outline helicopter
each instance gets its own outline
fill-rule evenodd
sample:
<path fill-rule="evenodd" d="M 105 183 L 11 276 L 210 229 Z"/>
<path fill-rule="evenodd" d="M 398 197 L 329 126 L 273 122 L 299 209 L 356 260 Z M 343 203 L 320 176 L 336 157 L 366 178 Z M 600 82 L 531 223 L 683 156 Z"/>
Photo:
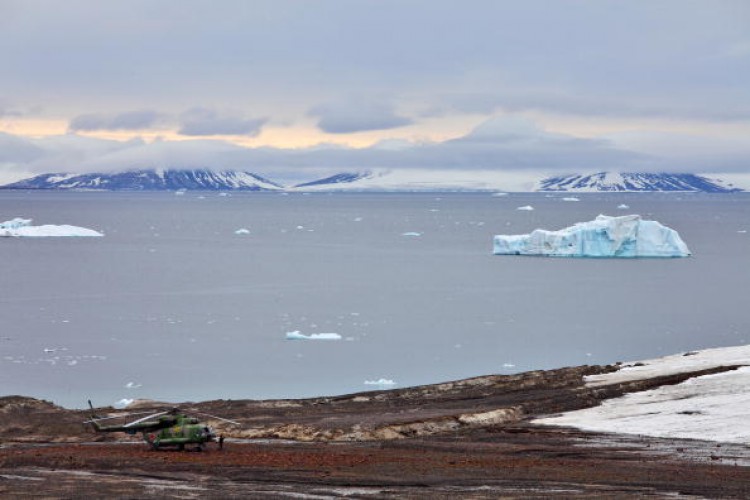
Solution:
<path fill-rule="evenodd" d="M 100 421 L 116 418 L 122 418 L 121 416 L 111 417 L 100 417 L 95 414 L 93 405 L 89 399 L 89 406 L 91 410 L 91 418 L 83 424 L 91 424 L 96 432 L 123 432 L 134 435 L 138 432 L 142 433 L 143 438 L 155 451 L 164 447 L 175 447 L 182 452 L 187 444 L 195 444 L 198 451 L 203 450 L 205 443 L 217 441 L 221 450 L 223 444 L 223 436 L 216 437 L 214 430 L 210 427 L 201 423 L 198 418 L 192 417 L 182 413 L 176 408 L 160 412 L 152 413 L 122 425 L 102 425 Z M 193 412 L 233 424 L 240 425 L 237 422 L 201 412 Z"/>

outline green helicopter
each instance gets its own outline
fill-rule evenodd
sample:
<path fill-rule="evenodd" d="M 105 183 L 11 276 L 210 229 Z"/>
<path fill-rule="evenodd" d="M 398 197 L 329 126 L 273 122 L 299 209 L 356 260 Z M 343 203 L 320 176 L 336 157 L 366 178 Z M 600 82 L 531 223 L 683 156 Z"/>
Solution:
<path fill-rule="evenodd" d="M 96 432 L 123 432 L 134 436 L 138 432 L 142 433 L 143 439 L 155 450 L 167 447 L 175 447 L 179 450 L 184 450 L 186 446 L 192 444 L 196 445 L 196 450 L 203 450 L 206 443 L 211 442 L 218 442 L 220 450 L 223 445 L 223 436 L 217 437 L 213 429 L 206 425 L 201 423 L 199 419 L 182 413 L 176 408 L 161 412 L 151 413 L 146 416 L 121 425 L 102 425 L 100 421 L 116 418 L 122 418 L 122 416 L 106 417 L 100 417 L 95 414 L 93 406 L 89 399 L 89 406 L 92 412 L 91 418 L 83 423 L 92 425 Z M 193 412 L 237 425 L 237 422 L 201 412 Z"/>

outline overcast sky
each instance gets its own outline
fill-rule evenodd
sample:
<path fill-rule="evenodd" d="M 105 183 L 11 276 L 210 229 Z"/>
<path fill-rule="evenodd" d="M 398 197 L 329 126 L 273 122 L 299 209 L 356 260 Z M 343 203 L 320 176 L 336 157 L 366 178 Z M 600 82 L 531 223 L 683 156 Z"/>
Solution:
<path fill-rule="evenodd" d="M 269 175 L 315 176 L 318 172 L 382 167 L 528 169 L 543 171 L 610 170 L 688 170 L 704 172 L 746 172 L 750 165 L 750 4 L 747 0 L 443 1 L 274 0 L 264 1 L 75 1 L 0 0 L 0 181 L 48 171 L 82 171 L 159 166 L 200 166 L 241 168 Z"/>

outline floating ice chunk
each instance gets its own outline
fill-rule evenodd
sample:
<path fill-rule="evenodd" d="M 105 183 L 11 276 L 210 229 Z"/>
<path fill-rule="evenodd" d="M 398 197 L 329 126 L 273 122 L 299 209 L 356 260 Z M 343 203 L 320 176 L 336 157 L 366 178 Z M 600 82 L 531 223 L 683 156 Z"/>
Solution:
<path fill-rule="evenodd" d="M 66 225 L 53 225 L 31 226 L 31 219 L 14 218 L 14 219 L 0 223 L 0 236 L 11 237 L 101 237 L 103 234 L 91 229 L 76 226 Z"/>
<path fill-rule="evenodd" d="M 517 365 L 510 363 L 503 363 L 502 367 L 503 366 L 505 368 L 513 368 Z"/>
<path fill-rule="evenodd" d="M 73 366 L 78 364 L 78 361 L 74 359 L 67 362 L 67 363 L 69 366 Z"/>
<path fill-rule="evenodd" d="M 576 202 L 580 201 L 580 199 L 576 197 L 565 197 L 561 199 L 564 201 L 572 202 Z"/>
<path fill-rule="evenodd" d="M 422 235 L 422 233 L 416 232 L 406 232 L 401 234 L 403 235 L 401 236 L 414 237 L 418 237 Z"/>
<path fill-rule="evenodd" d="M 237 235 L 239 235 L 250 234 L 250 233 L 249 229 L 245 228 L 239 228 L 241 229 L 237 229 L 234 233 Z"/>
<path fill-rule="evenodd" d="M 742 234 L 748 233 L 747 232 L 747 230 L 737 230 L 737 233 Z"/>
<path fill-rule="evenodd" d="M 286 332 L 286 340 L 341 340 L 342 336 L 336 333 L 322 333 L 306 335 L 302 334 L 298 331 Z"/>
<path fill-rule="evenodd" d="M 522 206 L 517 208 L 516 210 L 521 211 L 533 211 L 534 209 L 534 207 L 529 205 L 525 206 Z"/>
<path fill-rule="evenodd" d="M 594 221 L 582 222 L 558 231 L 550 231 L 538 229 L 529 234 L 521 235 L 495 235 L 493 254 L 500 255 L 525 255 L 571 257 L 610 257 L 621 258 L 644 257 L 688 257 L 691 253 L 677 232 L 654 221 L 642 220 L 639 215 L 630 215 L 618 217 L 599 215 Z"/>
<path fill-rule="evenodd" d="M 491 194 L 491 196 L 496 197 L 503 197 L 508 196 L 508 193 L 504 192 L 495 192 Z"/>
<path fill-rule="evenodd" d="M 24 219 L 18 217 L 7 221 L 0 223 L 0 230 L 7 230 L 30 226 L 32 219 Z"/>
<path fill-rule="evenodd" d="M 136 389 L 142 387 L 142 384 L 136 383 L 131 381 L 126 384 L 125 385 L 126 388 L 131 389 Z"/>
<path fill-rule="evenodd" d="M 356 217 L 352 220 L 356 222 L 360 222 L 364 219 L 361 217 Z"/>
<path fill-rule="evenodd" d="M 132 404 L 135 400 L 131 398 L 123 398 L 113 404 L 113 407 L 118 408 L 125 408 Z"/>
<path fill-rule="evenodd" d="M 626 204 L 621 204 L 617 206 L 618 209 L 625 210 L 631 208 Z"/>
<path fill-rule="evenodd" d="M 364 385 L 373 385 L 381 387 L 393 386 L 396 385 L 396 381 L 389 379 L 381 378 L 377 380 L 368 380 L 364 381 Z"/>

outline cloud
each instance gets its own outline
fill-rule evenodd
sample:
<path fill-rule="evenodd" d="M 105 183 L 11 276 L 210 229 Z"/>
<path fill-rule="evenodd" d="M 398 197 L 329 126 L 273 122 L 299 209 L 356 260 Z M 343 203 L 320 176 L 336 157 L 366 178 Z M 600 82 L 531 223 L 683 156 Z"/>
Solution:
<path fill-rule="evenodd" d="M 45 155 L 45 151 L 41 148 L 34 145 L 27 139 L 10 134 L 0 132 L 0 164 L 6 163 L 9 164 L 25 164 L 38 159 Z"/>
<path fill-rule="evenodd" d="M 74 116 L 102 109 L 125 109 L 136 99 L 142 106 L 176 113 L 200 101 L 218 108 L 234 109 L 241 102 L 259 115 L 298 121 L 314 105 L 356 92 L 367 96 L 380 92 L 401 98 L 393 102 L 399 111 L 418 102 L 452 113 L 534 110 L 578 116 L 670 116 L 709 121 L 732 121 L 750 116 L 748 1 L 705 2 L 666 0 L 658 2 L 520 2 L 477 0 L 468 8 L 458 8 L 455 2 L 417 0 L 409 2 L 353 2 L 342 0 L 319 2 L 198 2 L 131 2 L 103 2 L 93 10 L 87 1 L 66 1 L 66 8 L 44 8 L 38 2 L 13 2 L 11 22 L 0 16 L 0 58 L 3 62 L 3 93 L 26 104 L 43 104 L 49 116 Z M 406 124 L 409 119 L 390 110 L 374 113 L 321 109 L 320 128 L 335 132 L 385 129 Z"/>
<path fill-rule="evenodd" d="M 86 114 L 77 116 L 71 120 L 68 127 L 70 132 L 108 130 L 112 131 L 125 130 L 141 130 L 150 128 L 160 120 L 161 116 L 158 112 L 151 110 L 140 110 L 115 114 Z"/>
<path fill-rule="evenodd" d="M 562 173 L 586 172 L 603 170 L 641 172 L 745 172 L 750 161 L 750 144 L 726 139 L 692 138 L 670 134 L 615 134 L 611 137 L 581 138 L 545 131 L 529 120 L 516 117 L 499 117 L 485 121 L 465 136 L 440 142 L 383 141 L 367 148 L 322 145 L 299 149 L 289 149 L 265 147 L 249 148 L 215 139 L 146 142 L 139 140 L 121 142 L 71 134 L 31 139 L 0 133 L 0 170 L 8 172 L 78 172 L 109 171 L 139 168 L 201 168 L 249 170 L 282 181 L 303 181 L 341 171 L 418 169 L 472 172 L 483 171 Z"/>
<path fill-rule="evenodd" d="M 214 110 L 200 107 L 195 107 L 183 113 L 180 118 L 181 125 L 178 133 L 187 136 L 241 135 L 253 137 L 258 135 L 261 131 L 263 126 L 268 120 L 267 118 L 258 118 L 252 119 L 230 114 L 221 114 Z"/>
<path fill-rule="evenodd" d="M 321 130 L 328 133 L 339 134 L 378 130 L 386 130 L 409 125 L 414 122 L 409 118 L 398 115 L 391 104 L 370 101 L 362 99 L 351 99 L 344 101 L 333 102 L 315 106 L 309 110 L 308 115 L 319 118 L 317 125 Z"/>

